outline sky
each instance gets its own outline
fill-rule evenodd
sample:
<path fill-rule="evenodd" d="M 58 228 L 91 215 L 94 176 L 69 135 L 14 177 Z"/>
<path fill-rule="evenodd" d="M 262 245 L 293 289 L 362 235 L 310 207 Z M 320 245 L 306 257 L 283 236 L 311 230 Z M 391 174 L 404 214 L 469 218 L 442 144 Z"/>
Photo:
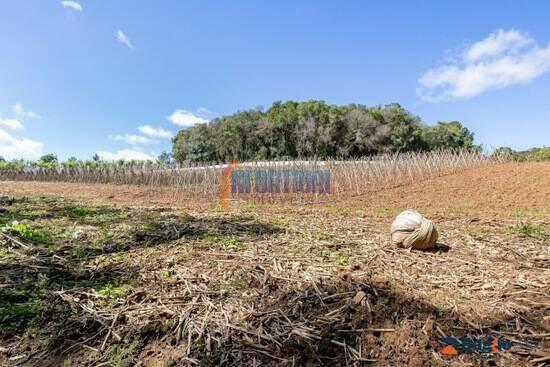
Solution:
<path fill-rule="evenodd" d="M 475 142 L 490 150 L 503 145 L 518 149 L 550 145 L 550 1 L 437 1 L 333 1 L 311 0 L 246 1 L 172 0 L 65 1 L 49 0 L 0 0 L 0 157 L 34 159 L 51 152 L 63 159 L 73 156 L 88 160 L 96 153 L 104 159 L 148 159 L 171 149 L 170 137 L 183 128 L 244 109 L 267 108 L 275 101 L 320 99 L 332 104 L 360 103 L 368 106 L 398 102 L 429 125 L 442 121 L 458 120 L 475 133 Z"/>

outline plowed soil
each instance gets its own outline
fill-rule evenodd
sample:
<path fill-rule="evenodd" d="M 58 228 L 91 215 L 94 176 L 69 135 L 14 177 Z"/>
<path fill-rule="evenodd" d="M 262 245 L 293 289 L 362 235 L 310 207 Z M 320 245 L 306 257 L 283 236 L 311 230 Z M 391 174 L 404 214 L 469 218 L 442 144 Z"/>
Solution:
<path fill-rule="evenodd" d="M 211 203 L 178 203 L 169 191 L 159 194 L 140 187 L 29 182 L 0 182 L 0 221 L 4 227 L 16 220 L 26 227 L 6 230 L 10 238 L 0 238 L 0 366 L 217 366 L 541 366 L 550 364 L 550 163 L 525 163 L 477 168 L 371 193 L 347 202 L 284 206 L 242 203 L 223 211 Z M 436 222 L 440 235 L 436 250 L 424 252 L 392 248 L 388 231 L 392 218 L 406 208 L 415 208 Z M 511 349 L 496 352 L 460 351 L 456 357 L 442 354 L 444 336 L 468 337 L 474 340 L 501 339 L 512 343 Z"/>
<path fill-rule="evenodd" d="M 550 208 L 550 163 L 510 163 L 493 166 L 474 168 L 455 173 L 420 181 L 409 185 L 372 192 L 358 198 L 354 198 L 349 204 L 360 204 L 370 208 L 401 208 L 412 207 L 438 213 L 444 213 L 510 216 L 519 210 L 546 211 Z M 126 206 L 148 206 L 153 205 L 179 207 L 200 207 L 201 203 L 180 202 L 170 190 L 158 190 L 152 193 L 148 188 L 124 185 L 81 184 L 50 182 L 0 182 L 0 192 L 16 195 L 51 195 L 86 202 L 118 204 Z"/>

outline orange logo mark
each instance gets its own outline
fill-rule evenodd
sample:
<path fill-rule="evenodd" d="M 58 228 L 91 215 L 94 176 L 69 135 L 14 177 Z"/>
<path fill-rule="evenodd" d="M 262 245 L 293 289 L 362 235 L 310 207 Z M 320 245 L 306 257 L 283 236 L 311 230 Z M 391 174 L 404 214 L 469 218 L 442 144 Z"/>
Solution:
<path fill-rule="evenodd" d="M 441 350 L 441 354 L 449 356 L 456 356 L 458 355 L 458 351 L 452 346 L 450 345 L 448 345 Z"/>
<path fill-rule="evenodd" d="M 493 338 L 492 342 L 491 343 L 491 349 L 492 353 L 496 354 L 498 351 L 498 342 L 497 338 Z"/>
<path fill-rule="evenodd" d="M 227 166 L 223 168 L 222 172 L 222 176 L 220 182 L 220 203 L 221 207 L 225 209 L 229 207 L 230 200 L 231 194 L 231 175 L 233 168 L 238 167 L 238 163 L 234 161 L 230 161 Z"/>

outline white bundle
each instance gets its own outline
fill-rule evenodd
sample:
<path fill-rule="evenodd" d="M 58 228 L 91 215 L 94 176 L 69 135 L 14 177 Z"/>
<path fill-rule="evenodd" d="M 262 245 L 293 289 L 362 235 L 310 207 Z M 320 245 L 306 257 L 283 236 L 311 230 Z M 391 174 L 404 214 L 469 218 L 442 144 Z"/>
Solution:
<path fill-rule="evenodd" d="M 433 222 L 423 217 L 420 213 L 415 210 L 409 209 L 398 215 L 393 222 L 391 228 L 391 243 L 399 247 L 423 250 L 429 249 L 434 247 L 438 237 L 438 232 Z"/>

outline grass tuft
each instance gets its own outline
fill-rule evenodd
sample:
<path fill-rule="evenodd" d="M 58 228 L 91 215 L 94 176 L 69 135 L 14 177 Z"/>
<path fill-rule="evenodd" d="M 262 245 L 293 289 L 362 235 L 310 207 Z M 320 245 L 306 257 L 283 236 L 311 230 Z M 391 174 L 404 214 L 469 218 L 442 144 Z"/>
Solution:
<path fill-rule="evenodd" d="M 541 237 L 545 235 L 545 229 L 543 226 L 529 223 L 523 223 L 525 224 L 520 224 L 515 226 L 511 228 L 512 233 L 513 233 L 533 238 L 537 238 Z"/>

